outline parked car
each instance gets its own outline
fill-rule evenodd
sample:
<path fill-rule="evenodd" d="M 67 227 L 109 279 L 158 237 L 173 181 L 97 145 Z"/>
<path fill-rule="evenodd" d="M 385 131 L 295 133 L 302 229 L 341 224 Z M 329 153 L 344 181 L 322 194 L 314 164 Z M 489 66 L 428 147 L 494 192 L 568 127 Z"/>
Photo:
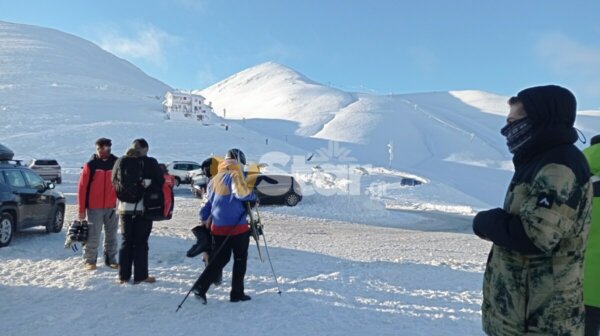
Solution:
<path fill-rule="evenodd" d="M 44 180 L 54 182 L 58 184 L 62 184 L 62 178 L 61 167 L 57 161 L 53 159 L 34 159 L 29 162 L 28 167 L 34 171 L 44 179 Z"/>
<path fill-rule="evenodd" d="M 273 204 L 284 204 L 290 206 L 296 206 L 302 199 L 302 195 L 300 186 L 293 176 L 281 175 L 256 174 L 251 175 L 247 178 L 250 183 L 254 183 L 254 189 L 259 199 L 260 204 L 266 205 Z M 192 193 L 199 197 L 203 197 L 209 180 L 203 175 L 196 175 L 193 180 L 192 185 Z"/>
<path fill-rule="evenodd" d="M 302 199 L 302 194 L 300 186 L 293 176 L 281 175 L 257 174 L 254 188 L 259 199 L 260 204 L 284 204 L 288 206 L 296 206 Z"/>
<path fill-rule="evenodd" d="M 201 165 L 199 163 L 192 161 L 174 161 L 167 164 L 167 167 L 169 174 L 174 176 L 176 181 L 174 185 L 178 186 L 183 183 L 183 184 L 187 184 L 191 182 L 190 177 L 188 173 L 193 170 L 201 169 Z"/>
<path fill-rule="evenodd" d="M 54 183 L 46 182 L 32 170 L 6 158 L 0 158 L 0 248 L 9 245 L 15 233 L 20 230 L 36 226 L 44 226 L 47 233 L 53 232 L 57 233 L 61 231 L 64 223 L 65 205 L 65 198 L 63 194 L 54 190 Z"/>

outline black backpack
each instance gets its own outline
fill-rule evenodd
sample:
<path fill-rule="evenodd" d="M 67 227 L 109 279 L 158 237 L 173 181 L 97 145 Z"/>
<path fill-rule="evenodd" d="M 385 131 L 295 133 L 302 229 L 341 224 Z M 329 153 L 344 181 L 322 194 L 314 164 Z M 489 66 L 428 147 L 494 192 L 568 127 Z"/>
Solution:
<path fill-rule="evenodd" d="M 144 218 L 154 221 L 166 220 L 171 218 L 164 218 L 164 196 L 162 186 L 154 183 L 153 183 L 145 190 L 144 197 Z"/>
<path fill-rule="evenodd" d="M 144 188 L 143 184 L 144 174 L 144 168 L 143 159 L 134 157 L 125 156 L 121 158 L 117 178 L 117 182 L 115 186 L 117 197 L 120 201 L 128 203 L 137 203 L 144 197 Z"/>

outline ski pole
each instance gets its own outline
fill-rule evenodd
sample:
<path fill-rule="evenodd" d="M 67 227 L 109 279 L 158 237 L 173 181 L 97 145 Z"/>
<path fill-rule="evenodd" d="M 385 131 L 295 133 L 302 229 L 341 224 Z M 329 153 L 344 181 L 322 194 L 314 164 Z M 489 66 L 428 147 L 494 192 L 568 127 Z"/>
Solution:
<path fill-rule="evenodd" d="M 203 272 L 211 265 L 222 250 L 225 245 L 229 239 L 231 235 L 232 234 L 228 235 L 227 235 L 225 239 L 215 253 L 213 259 L 212 257 L 212 261 L 209 261 L 205 268 Z M 201 275 L 200 275 L 188 292 L 176 310 L 177 313 L 182 307 L 182 306 L 196 286 L 199 285 Z"/>
<path fill-rule="evenodd" d="M 270 266 L 271 269 L 275 280 L 278 291 L 277 293 L 280 295 L 282 294 L 281 288 L 280 288 L 277 277 L 275 273 L 274 269 L 270 256 L 266 239 L 264 232 L 264 229 L 263 231 L 263 240 L 265 245 L 265 249 Z"/>
<path fill-rule="evenodd" d="M 267 243 L 265 233 L 264 235 L 264 230 L 263 228 L 262 233 L 263 239 L 268 260 L 276 283 L 278 291 L 278 294 L 281 296 L 282 292 L 279 285 L 277 277 L 275 273 L 273 265 L 270 256 Z M 258 210 L 256 212 L 257 221 L 258 223 L 262 223 L 260 218 L 260 214 Z"/>

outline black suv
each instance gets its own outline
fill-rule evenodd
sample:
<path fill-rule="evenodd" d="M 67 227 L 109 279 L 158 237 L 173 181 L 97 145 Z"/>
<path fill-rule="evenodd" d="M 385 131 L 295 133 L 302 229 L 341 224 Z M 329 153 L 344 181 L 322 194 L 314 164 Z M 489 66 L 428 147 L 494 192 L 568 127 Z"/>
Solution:
<path fill-rule="evenodd" d="M 54 184 L 45 182 L 41 177 L 30 169 L 21 165 L 19 161 L 9 161 L 0 159 L 0 248 L 9 245 L 15 232 L 19 230 L 36 226 L 45 226 L 47 232 L 57 233 L 62 230 L 65 210 L 65 199 L 63 194 L 54 190 Z"/>

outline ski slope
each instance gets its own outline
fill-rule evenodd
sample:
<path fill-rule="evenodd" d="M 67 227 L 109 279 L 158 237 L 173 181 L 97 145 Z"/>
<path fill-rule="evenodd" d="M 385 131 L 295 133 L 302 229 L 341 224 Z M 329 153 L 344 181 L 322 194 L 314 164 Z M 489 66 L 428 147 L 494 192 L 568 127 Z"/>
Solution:
<path fill-rule="evenodd" d="M 166 120 L 162 108 L 163 95 L 171 87 L 148 76 L 130 63 L 107 52 L 86 40 L 54 30 L 40 27 L 0 22 L 0 42 L 3 46 L 0 50 L 0 94 L 0 142 L 12 148 L 18 158 L 49 157 L 56 158 L 65 167 L 79 167 L 94 153 L 94 140 L 102 136 L 113 139 L 113 153 L 121 156 L 134 138 L 145 137 L 150 145 L 150 153 L 164 162 L 175 160 L 202 160 L 214 153 L 222 154 L 233 144 L 237 145 L 244 144 L 245 151 L 251 159 L 258 158 L 264 150 L 264 135 L 246 129 L 235 122 L 229 124 L 229 131 L 225 131 L 225 122 L 216 116 L 212 116 L 210 125 L 206 126 L 192 120 Z M 301 152 L 274 139 L 271 144 L 291 153 Z"/>
<path fill-rule="evenodd" d="M 330 161 L 345 164 L 353 162 L 393 168 L 422 176 L 430 180 L 454 188 L 456 192 L 492 205 L 501 202 L 512 168 L 511 156 L 499 131 L 505 123 L 508 97 L 475 90 L 409 94 L 377 95 L 346 92 L 314 82 L 291 68 L 272 62 L 268 62 L 242 71 L 208 88 L 198 91 L 213 103 L 218 114 L 225 108 L 228 119 L 243 120 L 246 126 L 266 134 L 273 138 L 287 141 L 301 148 L 327 147 L 326 141 L 338 141 L 341 147 L 352 152 L 342 158 L 331 152 Z M 599 113 L 586 111 L 579 114 L 576 125 L 588 138 L 600 131 Z M 393 159 L 389 160 L 388 143 L 393 145 Z"/>

